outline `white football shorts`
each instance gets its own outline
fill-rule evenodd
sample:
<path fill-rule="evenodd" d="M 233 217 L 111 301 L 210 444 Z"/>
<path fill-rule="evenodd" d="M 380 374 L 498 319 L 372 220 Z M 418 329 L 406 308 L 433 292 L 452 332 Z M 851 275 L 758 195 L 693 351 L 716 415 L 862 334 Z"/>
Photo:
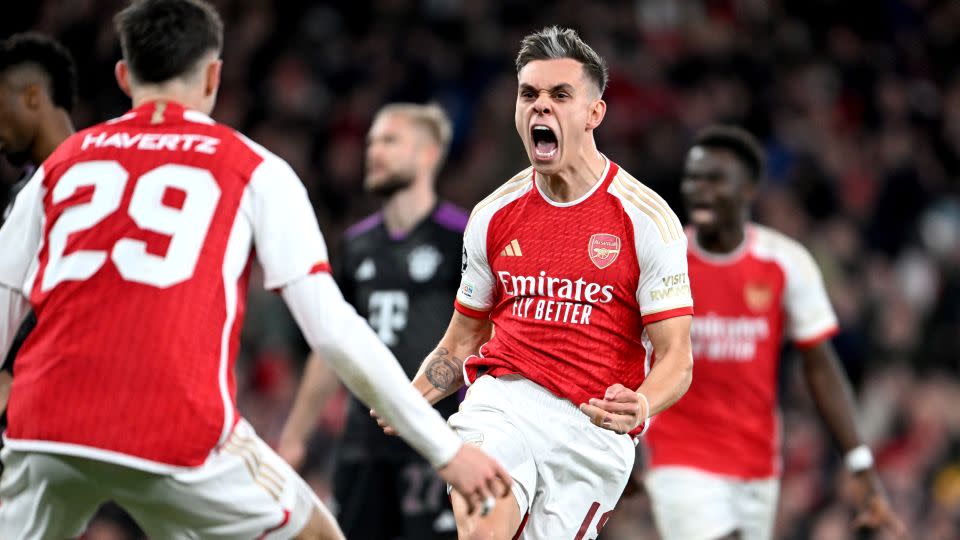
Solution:
<path fill-rule="evenodd" d="M 110 499 L 126 510 L 150 538 L 185 539 L 292 538 L 305 527 L 315 507 L 320 504 L 309 487 L 255 432 L 245 420 L 240 420 L 226 443 L 212 452 L 203 466 L 171 474 L 155 474 L 101 461 L 59 454 L 15 451 L 7 447 L 0 452 L 5 468 L 0 483 L 0 538 L 27 540 L 54 538 L 74 538 L 81 534 L 99 506 Z"/>
<path fill-rule="evenodd" d="M 650 496 L 656 525 L 663 540 L 712 540 L 739 530 L 741 540 L 768 540 L 772 538 L 779 490 L 779 480 L 775 478 L 747 480 L 724 476 L 689 467 L 665 466 L 655 468 L 646 474 L 645 486 Z"/>
<path fill-rule="evenodd" d="M 574 405 L 533 382 L 518 376 L 511 375 L 498 378 L 483 375 L 471 385 L 458 413 L 451 416 L 448 422 L 465 442 L 478 446 L 500 462 L 514 480 L 512 489 L 522 517 L 528 517 L 518 538 L 522 540 L 542 540 L 564 538 L 576 540 L 595 539 L 622 494 L 630 475 L 635 457 L 635 443 L 630 437 L 597 427 Z"/>

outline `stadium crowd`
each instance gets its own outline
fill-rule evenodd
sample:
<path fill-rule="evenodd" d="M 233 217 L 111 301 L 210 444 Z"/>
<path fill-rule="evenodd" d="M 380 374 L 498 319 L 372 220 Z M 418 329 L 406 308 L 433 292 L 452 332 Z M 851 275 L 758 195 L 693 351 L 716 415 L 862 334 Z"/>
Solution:
<path fill-rule="evenodd" d="M 679 180 L 684 152 L 693 132 L 715 121 L 740 124 L 759 136 L 768 151 L 767 180 L 754 217 L 804 242 L 820 263 L 843 331 L 833 341 L 857 389 L 862 431 L 873 448 L 893 503 L 915 538 L 947 540 L 960 537 L 960 288 L 960 52 L 960 3 L 946 0 L 652 0 L 536 3 L 517 0 L 393 0 L 338 2 L 214 1 L 225 19 L 224 82 L 214 118 L 243 131 L 287 160 L 306 184 L 331 248 L 345 228 L 377 206 L 362 190 L 365 135 L 376 108 L 389 101 L 438 101 L 455 119 L 454 143 L 438 187 L 443 196 L 468 208 L 526 164 L 512 121 L 516 84 L 512 58 L 522 35 L 550 23 L 577 29 L 610 62 L 609 112 L 597 136 L 608 155 L 666 197 L 680 214 Z M 851 539 L 843 467 L 818 420 L 788 350 L 781 374 L 785 459 L 777 538 Z M 125 112 L 128 102 L 113 82 L 113 65 L 120 55 L 110 18 L 123 1 L 36 2 L 1 23 L 4 34 L 31 29 L 55 36 L 72 51 L 78 64 L 80 101 L 73 119 L 79 129 Z M 280 300 L 252 284 L 238 372 L 241 410 L 266 440 L 277 437 L 290 406 L 307 348 Z M 322 412 L 305 474 L 322 498 L 329 495 L 328 462 L 343 420 L 343 398 Z M 643 493 L 623 500 L 601 539 L 655 537 Z M 94 523 L 87 538 L 124 537 L 110 517 Z M 5 189 L 18 175 L 5 163 L 0 171 Z"/>

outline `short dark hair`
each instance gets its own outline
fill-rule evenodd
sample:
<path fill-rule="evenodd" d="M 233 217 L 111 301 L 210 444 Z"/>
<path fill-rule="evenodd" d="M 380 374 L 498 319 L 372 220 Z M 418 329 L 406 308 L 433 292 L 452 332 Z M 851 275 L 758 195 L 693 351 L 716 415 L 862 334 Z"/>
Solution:
<path fill-rule="evenodd" d="M 136 0 L 114 16 L 115 27 L 119 36 L 123 55 L 134 78 L 142 83 L 160 83 L 189 74 L 203 56 L 211 51 L 221 51 L 223 39 L 223 24 L 216 10 L 204 0 Z"/>
<path fill-rule="evenodd" d="M 592 48 L 582 40 L 575 30 L 567 28 L 561 28 L 557 26 L 550 26 L 524 37 L 521 42 L 521 47 L 515 62 L 518 75 L 526 64 L 532 61 L 568 58 L 575 60 L 581 63 L 588 77 L 597 87 L 601 96 L 605 90 L 608 80 L 608 68 L 603 58 Z"/>
<path fill-rule="evenodd" d="M 72 111 L 77 99 L 77 77 L 75 64 L 71 54 L 65 47 L 51 37 L 33 32 L 14 34 L 0 44 L 0 73 L 19 66 L 30 64 L 42 70 L 49 79 L 48 91 L 54 104 L 68 112 Z"/>
<path fill-rule="evenodd" d="M 694 139 L 693 146 L 699 146 L 709 148 L 716 148 L 730 151 L 745 167 L 748 171 L 752 181 L 757 182 L 761 180 L 764 174 L 765 164 L 764 150 L 758 140 L 746 130 L 736 126 L 724 125 L 712 125 L 699 132 Z"/>

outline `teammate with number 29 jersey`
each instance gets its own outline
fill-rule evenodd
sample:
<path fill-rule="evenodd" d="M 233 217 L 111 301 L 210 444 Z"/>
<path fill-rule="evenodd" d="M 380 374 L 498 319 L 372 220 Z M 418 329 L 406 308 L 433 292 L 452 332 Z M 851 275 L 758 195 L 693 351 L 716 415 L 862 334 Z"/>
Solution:
<path fill-rule="evenodd" d="M 10 448 L 96 456 L 105 452 L 124 456 L 148 470 L 200 465 L 238 420 L 232 364 L 237 349 L 254 233 L 267 288 L 275 288 L 302 274 L 326 270 L 326 249 L 319 235 L 286 236 L 281 233 L 309 227 L 313 215 L 299 181 L 287 165 L 237 133 L 175 103 L 160 101 L 145 104 L 118 119 L 83 131 L 68 139 L 43 165 L 21 195 L 31 212 L 42 213 L 43 230 L 25 230 L 24 241 L 37 243 L 36 233 L 44 242 L 28 270 L 12 259 L 0 264 L 0 280 L 27 293 L 40 321 L 21 351 L 9 409 L 11 424 L 6 436 Z M 125 302 L 104 304 L 110 295 L 123 295 Z"/>

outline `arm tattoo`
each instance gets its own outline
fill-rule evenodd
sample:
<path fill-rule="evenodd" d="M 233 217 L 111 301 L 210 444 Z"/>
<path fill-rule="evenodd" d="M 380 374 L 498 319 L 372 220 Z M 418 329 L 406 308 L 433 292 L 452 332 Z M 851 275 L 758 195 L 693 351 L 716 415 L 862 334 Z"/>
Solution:
<path fill-rule="evenodd" d="M 425 372 L 427 380 L 437 389 L 444 392 L 448 391 L 461 377 L 461 374 L 455 357 L 452 362 L 449 358 L 449 350 L 439 346 L 428 361 Z"/>

